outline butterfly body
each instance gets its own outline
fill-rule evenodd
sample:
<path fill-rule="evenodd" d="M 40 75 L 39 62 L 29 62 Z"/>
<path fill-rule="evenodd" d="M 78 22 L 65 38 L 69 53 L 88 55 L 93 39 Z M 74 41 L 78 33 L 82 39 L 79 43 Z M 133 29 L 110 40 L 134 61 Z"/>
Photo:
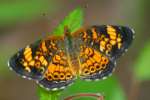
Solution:
<path fill-rule="evenodd" d="M 68 28 L 65 28 L 64 32 L 64 36 L 50 36 L 45 39 L 41 40 L 26 47 L 20 50 L 20 51 L 10 58 L 9 63 L 10 66 L 15 72 L 24 77 L 26 77 L 34 80 L 38 82 L 40 85 L 48 90 L 53 90 L 62 89 L 69 85 L 69 84 L 73 83 L 78 76 L 82 79 L 85 80 L 94 80 L 103 79 L 108 76 L 112 73 L 115 67 L 116 60 L 123 54 L 131 43 L 133 39 L 134 35 L 133 34 L 133 30 L 127 27 L 122 26 L 106 25 L 103 25 L 99 26 L 93 26 L 85 28 L 82 28 L 77 31 L 73 33 L 70 33 Z"/>

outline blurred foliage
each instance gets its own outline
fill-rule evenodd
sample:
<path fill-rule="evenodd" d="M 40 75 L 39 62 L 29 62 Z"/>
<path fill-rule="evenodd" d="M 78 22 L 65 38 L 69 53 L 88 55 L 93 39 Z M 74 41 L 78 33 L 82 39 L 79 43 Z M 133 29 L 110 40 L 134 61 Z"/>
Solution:
<path fill-rule="evenodd" d="M 7 48 L 3 46 L 1 46 L 2 48 L 1 47 L 0 58 L 0 75 L 3 75 L 8 76 L 9 75 L 9 71 L 10 71 L 8 68 L 8 67 L 7 63 L 9 59 L 11 54 L 12 54 L 13 50 Z"/>
<path fill-rule="evenodd" d="M 0 25 L 7 25 L 13 23 L 13 24 L 18 21 L 20 21 L 32 19 L 36 17 L 41 14 L 42 16 L 42 12 L 46 12 L 49 11 L 54 12 L 56 9 L 54 0 L 53 1 L 51 0 L 50 1 L 46 0 L 31 0 L 21 1 L 23 0 L 19 1 L 19 0 L 17 2 L 1 3 L 0 6 L 0 23 L 1 21 Z M 50 2 L 52 3 L 49 3 Z"/>
<path fill-rule="evenodd" d="M 148 44 L 145 44 L 141 52 L 140 53 L 139 57 L 138 57 L 136 62 L 135 65 L 134 69 L 134 73 L 137 79 L 145 81 L 143 80 L 150 80 L 150 69 L 149 71 L 150 63 L 150 42 L 146 43 Z"/>
<path fill-rule="evenodd" d="M 97 81 L 94 82 L 94 81 L 87 82 L 79 79 L 75 81 L 75 83 L 71 86 L 66 89 L 62 94 L 62 98 L 67 97 L 69 95 L 77 94 L 82 93 L 98 93 L 104 96 L 104 100 L 126 100 L 125 97 L 124 93 L 116 78 L 113 76 L 111 77 L 108 78 L 108 79 Z M 94 100 L 92 99 L 83 98 L 81 99 L 76 99 L 79 100 Z"/>
<path fill-rule="evenodd" d="M 78 8 L 75 10 L 70 14 L 68 14 L 70 15 L 65 17 L 65 18 L 58 26 L 52 33 L 54 33 L 56 35 L 62 35 L 64 32 L 64 27 L 67 26 L 69 28 L 70 32 L 74 32 L 82 26 L 83 22 L 83 10 L 82 12 L 81 8 Z"/>

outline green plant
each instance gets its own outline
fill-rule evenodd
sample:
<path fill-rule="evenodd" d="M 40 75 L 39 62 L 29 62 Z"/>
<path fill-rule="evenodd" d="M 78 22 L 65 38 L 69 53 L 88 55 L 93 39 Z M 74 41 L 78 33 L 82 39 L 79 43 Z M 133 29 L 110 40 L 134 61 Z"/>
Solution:
<path fill-rule="evenodd" d="M 149 42 L 145 44 L 141 52 L 140 53 L 140 54 L 135 64 L 134 70 L 134 74 L 137 80 L 138 79 L 140 81 L 145 81 L 150 79 L 150 70 L 148 70 L 149 68 L 150 63 L 149 59 L 150 55 L 150 42 Z"/>
<path fill-rule="evenodd" d="M 43 14 L 40 12 L 51 12 L 51 13 L 57 10 L 56 6 L 55 8 L 56 2 L 51 0 L 47 1 L 37 0 L 29 0 L 23 1 L 17 0 L 17 2 L 12 2 L 6 3 L 1 2 L 0 5 L 0 23 L 1 21 L 0 25 L 4 27 L 5 26 L 13 24 L 20 21 L 25 21 L 34 19 L 39 17 Z M 57 2 L 57 6 L 59 7 L 59 5 Z"/>
<path fill-rule="evenodd" d="M 150 72 L 149 68 L 150 62 L 149 60 L 150 54 L 149 50 L 150 52 L 150 42 L 149 42 L 145 44 L 139 55 L 140 56 L 138 56 L 133 69 L 133 73 L 132 77 L 131 86 L 129 98 L 129 100 L 136 100 L 139 98 L 137 97 L 140 91 L 140 87 L 141 83 L 145 81 L 150 80 Z"/>

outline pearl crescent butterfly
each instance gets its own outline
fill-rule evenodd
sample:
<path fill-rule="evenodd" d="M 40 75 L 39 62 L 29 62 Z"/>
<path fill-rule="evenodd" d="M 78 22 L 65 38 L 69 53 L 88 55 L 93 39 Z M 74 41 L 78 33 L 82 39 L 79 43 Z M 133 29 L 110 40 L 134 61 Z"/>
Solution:
<path fill-rule="evenodd" d="M 24 48 L 19 50 L 16 54 L 11 57 L 9 61 L 9 65 L 11 69 L 24 78 L 35 80 L 38 84 L 48 90 L 54 90 L 63 89 L 75 81 L 75 79 L 79 77 L 84 80 L 96 80 L 103 79 L 110 75 L 113 71 L 115 67 L 116 60 L 127 50 L 132 41 L 134 37 L 134 33 L 133 29 L 130 28 L 125 26 L 105 25 L 100 25 L 102 26 L 93 26 L 85 28 L 82 28 L 73 33 L 70 33 L 68 28 L 65 27 L 64 32 L 64 36 L 50 36 L 45 39 L 40 40 L 34 43 L 29 45 Z"/>

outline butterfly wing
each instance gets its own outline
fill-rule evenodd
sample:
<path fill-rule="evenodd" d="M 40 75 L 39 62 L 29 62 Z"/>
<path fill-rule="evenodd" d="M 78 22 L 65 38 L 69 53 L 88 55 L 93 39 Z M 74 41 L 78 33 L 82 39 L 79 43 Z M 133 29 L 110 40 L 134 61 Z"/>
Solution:
<path fill-rule="evenodd" d="M 76 76 L 76 74 L 72 68 L 70 63 L 69 60 L 68 54 L 67 54 L 65 46 L 64 41 L 60 41 L 59 39 L 59 42 L 55 43 L 57 42 L 53 41 L 53 44 L 56 44 L 56 46 L 58 49 L 54 55 L 53 53 L 52 59 L 49 61 L 48 68 L 44 74 L 43 76 L 44 76 L 42 80 L 37 81 L 38 84 L 43 87 L 47 89 L 48 90 L 53 90 L 62 89 L 64 88 L 73 82 Z M 47 41 L 49 44 L 51 40 L 52 42 L 52 39 L 47 40 Z"/>
<path fill-rule="evenodd" d="M 134 30 L 128 27 L 124 26 L 106 25 L 108 26 L 103 25 L 105 26 L 95 26 L 95 31 L 98 33 L 103 33 L 105 34 L 104 38 L 100 43 L 100 45 L 99 43 L 101 49 L 100 50 L 101 52 L 105 52 L 105 54 L 109 56 L 113 59 L 116 59 L 120 57 L 128 48 L 132 42 L 132 41 L 134 37 Z M 101 28 L 102 27 L 104 28 Z"/>
<path fill-rule="evenodd" d="M 9 60 L 9 64 L 10 68 L 20 75 L 25 78 L 32 79 L 36 80 L 40 85 L 41 86 L 49 90 L 54 90 L 57 88 L 62 88 L 68 85 L 73 82 L 74 77 L 75 79 L 75 74 L 73 74 L 73 72 L 69 64 L 66 51 L 65 51 L 63 38 L 51 36 L 44 40 L 41 40 L 22 49 L 16 54 Z"/>
<path fill-rule="evenodd" d="M 93 26 L 86 29 L 82 29 L 77 32 L 74 33 L 74 35 L 78 35 L 79 34 L 81 39 L 83 39 L 79 41 L 82 41 L 93 48 L 97 49 L 98 50 L 104 54 L 108 56 L 113 59 L 116 59 L 122 55 L 122 53 L 124 53 L 128 48 L 130 44 L 131 44 L 134 37 L 134 33 L 133 29 L 132 29 L 128 27 L 123 26 L 107 25 L 102 25 L 100 26 Z"/>
<path fill-rule="evenodd" d="M 47 71 L 45 72 L 43 76 L 44 76 L 42 80 L 37 81 L 38 84 L 41 84 L 39 85 L 47 89 L 48 90 L 53 90 L 62 89 L 69 85 L 70 84 L 74 81 L 76 75 L 75 74 L 71 66 L 69 65 L 67 57 L 65 54 L 65 52 L 63 52 L 63 50 L 60 52 L 56 52 L 58 53 L 54 55 L 51 62 L 49 63 Z"/>
<path fill-rule="evenodd" d="M 33 79 L 38 80 L 36 79 L 41 79 L 43 74 L 45 71 L 48 64 L 48 60 L 44 54 L 43 47 L 42 48 L 44 41 L 39 40 L 39 41 L 36 42 L 36 43 L 29 45 L 28 46 L 24 48 L 19 50 L 15 55 L 11 57 L 8 63 L 9 63 L 9 67 L 24 78 Z"/>
<path fill-rule="evenodd" d="M 108 57 L 97 50 L 87 46 L 83 46 L 80 52 L 79 61 L 80 59 L 80 75 L 82 79 L 89 80 L 87 79 L 94 80 L 101 79 L 106 77 L 111 74 L 115 66 L 114 64 L 115 62 L 110 59 L 108 58 L 110 57 Z"/>
<path fill-rule="evenodd" d="M 72 34 L 75 37 L 74 40 L 79 46 L 80 47 L 79 52 L 80 57 L 79 55 L 81 77 L 82 77 L 85 79 L 100 79 L 105 77 L 112 73 L 113 70 L 115 66 L 116 59 L 122 55 L 131 43 L 133 39 L 133 30 L 127 27 L 121 26 L 103 25 L 101 26 L 94 26 L 87 28 L 84 29 L 84 28 Z M 102 64 L 105 63 L 104 65 Z M 97 68 L 95 67 L 98 66 Z M 86 72 L 87 74 L 84 73 Z"/>

